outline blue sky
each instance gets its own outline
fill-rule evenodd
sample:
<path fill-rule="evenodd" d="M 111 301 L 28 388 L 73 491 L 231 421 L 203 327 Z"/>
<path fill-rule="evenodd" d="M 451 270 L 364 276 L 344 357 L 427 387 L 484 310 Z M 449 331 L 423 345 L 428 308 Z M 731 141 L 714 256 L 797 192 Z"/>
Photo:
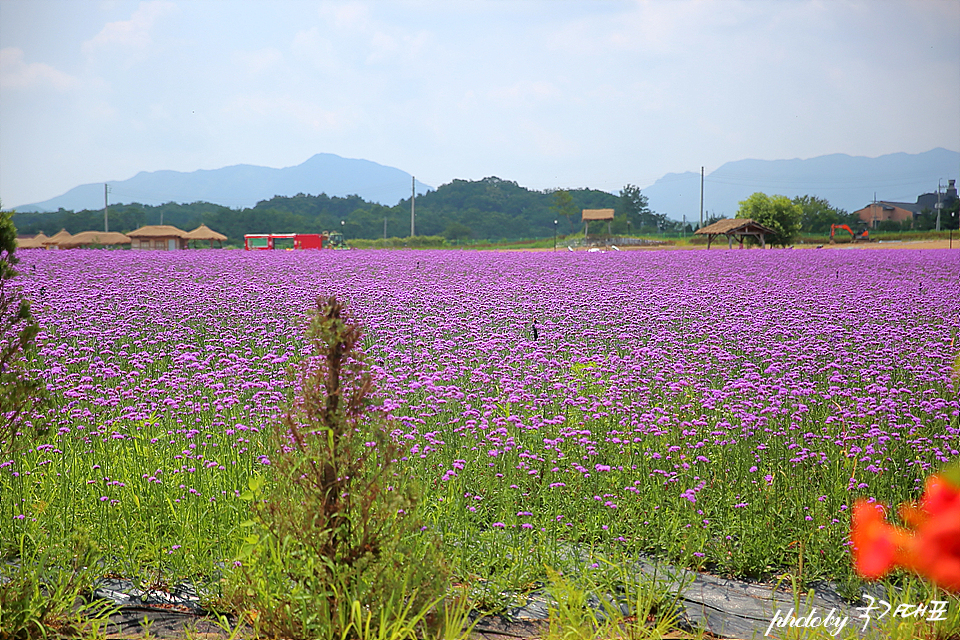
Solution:
<path fill-rule="evenodd" d="M 667 172 L 711 170 L 731 160 L 807 158 L 836 152 L 871 157 L 894 152 L 920 153 L 939 146 L 960 151 L 960 4 L 957 0 L 685 1 L 402 1 L 352 2 L 197 0 L 0 0 L 0 197 L 5 208 L 54 197 L 79 184 L 126 179 L 141 171 L 211 169 L 242 163 L 285 168 L 322 151 L 397 167 L 431 185 L 495 175 L 533 189 L 591 187 L 615 192 L 628 182 L 645 187 Z"/>

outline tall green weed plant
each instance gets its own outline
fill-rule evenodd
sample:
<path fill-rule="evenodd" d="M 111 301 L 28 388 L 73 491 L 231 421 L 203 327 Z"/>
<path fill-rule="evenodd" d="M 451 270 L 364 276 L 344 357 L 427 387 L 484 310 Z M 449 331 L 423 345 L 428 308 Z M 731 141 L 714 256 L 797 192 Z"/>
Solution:
<path fill-rule="evenodd" d="M 17 273 L 15 266 L 18 262 L 16 255 L 16 229 L 13 224 L 11 212 L 0 212 L 0 454 L 13 451 L 15 442 L 23 425 L 22 417 L 41 401 L 43 395 L 40 382 L 30 375 L 28 365 L 35 352 L 34 341 L 39 329 L 31 313 L 29 303 L 14 282 Z"/>
<path fill-rule="evenodd" d="M 448 572 L 437 545 L 416 515 L 416 489 L 396 472 L 396 464 L 402 453 L 391 438 L 383 411 L 372 402 L 372 380 L 360 352 L 361 330 L 345 317 L 343 305 L 332 298 L 318 301 L 306 333 L 313 353 L 292 371 L 296 399 L 271 434 L 271 475 L 252 479 L 242 497 L 252 503 L 252 519 L 241 524 L 242 546 L 226 590 L 227 599 L 249 615 L 259 633 L 288 638 L 350 638 L 365 634 L 357 620 L 376 621 L 378 629 L 392 628 L 391 637 L 422 636 L 443 625 L 443 608 L 437 606 L 448 587 Z"/>
<path fill-rule="evenodd" d="M 565 574 L 547 566 L 548 589 L 551 599 L 548 609 L 549 616 L 546 640 L 598 640 L 606 638 L 619 638 L 631 640 L 657 639 L 666 637 L 679 626 L 682 607 L 679 603 L 679 590 L 671 589 L 670 584 L 685 585 L 688 580 L 669 576 L 646 576 L 630 569 L 628 562 L 612 562 L 600 557 L 597 571 L 573 572 Z"/>

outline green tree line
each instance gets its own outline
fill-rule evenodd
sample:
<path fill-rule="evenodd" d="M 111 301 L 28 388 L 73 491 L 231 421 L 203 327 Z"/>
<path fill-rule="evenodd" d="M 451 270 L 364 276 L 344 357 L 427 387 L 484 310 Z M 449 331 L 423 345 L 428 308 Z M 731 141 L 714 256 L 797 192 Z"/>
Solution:
<path fill-rule="evenodd" d="M 790 199 L 780 195 L 769 196 L 758 191 L 742 202 L 736 217 L 752 219 L 773 229 L 776 233 L 766 240 L 771 244 L 785 246 L 795 241 L 800 233 L 829 235 L 832 225 L 846 225 L 855 233 L 868 226 L 854 213 L 849 213 L 842 209 L 832 207 L 826 199 L 807 195 Z M 888 232 L 909 231 L 927 231 L 936 229 L 937 216 L 935 211 L 925 209 L 908 221 L 880 221 L 875 230 Z M 940 230 L 957 229 L 960 218 L 958 211 L 959 200 L 952 200 L 940 213 Z M 847 231 L 839 230 L 840 237 L 844 237 Z"/>
<path fill-rule="evenodd" d="M 613 222 L 590 222 L 588 234 L 643 234 L 677 234 L 682 224 L 650 209 L 647 198 L 636 185 L 627 184 L 618 195 L 592 189 L 531 190 L 494 176 L 475 181 L 457 180 L 415 198 L 416 230 L 417 236 L 442 236 L 452 241 L 540 238 L 583 232 L 580 210 L 610 208 L 615 210 Z M 367 201 L 356 195 L 344 197 L 300 194 L 293 196 L 276 196 L 248 208 L 236 209 L 205 202 L 160 205 L 124 204 L 109 207 L 109 231 L 128 232 L 145 225 L 170 224 L 189 231 L 202 224 L 224 234 L 237 245 L 246 233 L 312 233 L 340 229 L 347 239 L 371 239 L 409 236 L 411 200 L 406 199 L 391 207 Z M 51 235 L 64 228 L 71 233 L 104 229 L 103 209 L 72 211 L 62 209 L 51 213 L 16 213 L 12 218 L 20 234 L 31 235 L 41 232 Z M 829 233 L 831 224 L 857 225 L 856 217 L 818 197 L 804 196 L 791 200 L 801 211 L 800 225 L 802 233 Z M 921 216 L 915 224 L 927 225 L 929 216 Z M 687 224 L 687 233 L 695 229 Z"/>
<path fill-rule="evenodd" d="M 418 236 L 441 236 L 451 240 L 492 240 L 548 237 L 556 233 L 563 235 L 582 231 L 581 209 L 615 209 L 615 217 L 609 229 L 615 234 L 679 231 L 679 223 L 651 211 L 646 198 L 635 185 L 626 185 L 619 195 L 592 189 L 532 190 L 519 186 L 516 182 L 490 177 L 478 181 L 456 180 L 417 197 L 415 204 L 415 231 Z M 128 232 L 145 225 L 170 224 L 189 231 L 203 223 L 237 242 L 247 233 L 310 233 L 338 229 L 349 239 L 371 239 L 409 236 L 411 201 L 406 199 L 391 207 L 366 201 L 358 196 L 337 197 L 299 194 L 295 196 L 275 196 L 250 208 L 234 209 L 206 202 L 186 204 L 169 203 L 161 205 L 123 204 L 109 207 L 109 230 Z M 103 210 L 61 211 L 51 213 L 18 213 L 13 217 L 19 233 L 27 235 L 43 232 L 50 235 L 64 228 L 71 233 L 103 229 Z M 590 234 L 607 233 L 607 223 L 593 222 L 588 230 Z"/>

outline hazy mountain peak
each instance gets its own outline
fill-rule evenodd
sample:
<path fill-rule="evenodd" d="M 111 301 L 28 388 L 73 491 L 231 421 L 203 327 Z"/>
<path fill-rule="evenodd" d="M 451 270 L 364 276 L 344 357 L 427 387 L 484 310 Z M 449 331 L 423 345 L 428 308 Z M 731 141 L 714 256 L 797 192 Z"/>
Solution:
<path fill-rule="evenodd" d="M 937 190 L 937 181 L 957 178 L 960 171 L 960 153 L 941 148 L 918 154 L 894 153 L 872 158 L 837 153 L 805 159 L 796 158 L 775 160 L 745 159 L 728 162 L 704 177 L 704 217 L 714 214 L 733 217 L 742 201 L 755 191 L 789 196 L 812 195 L 827 199 L 834 206 L 853 212 L 876 198 L 890 201 L 915 202 L 917 196 Z M 219 169 L 184 172 L 166 170 L 139 173 L 125 181 L 110 181 L 110 202 L 157 205 L 172 201 L 182 203 L 205 201 L 233 208 L 249 207 L 275 196 L 292 196 L 299 193 L 334 196 L 358 195 L 366 201 L 392 205 L 411 196 L 411 174 L 367 160 L 345 158 L 329 153 L 317 153 L 298 165 L 279 169 L 240 163 Z M 653 210 L 678 220 L 696 221 L 700 213 L 700 173 L 669 173 L 642 190 Z M 97 209 L 103 207 L 103 183 L 79 186 L 60 196 L 37 204 L 15 207 L 18 211 L 41 211 Z M 432 188 L 417 181 L 418 194 Z"/>
<path fill-rule="evenodd" d="M 391 206 L 410 196 L 412 176 L 404 171 L 366 160 L 345 158 L 329 153 L 317 153 L 299 165 L 281 169 L 245 164 L 238 164 L 217 169 L 183 172 L 170 170 L 142 171 L 126 181 L 107 181 L 110 191 L 109 202 L 114 204 L 138 202 L 142 204 L 157 205 L 169 202 L 187 203 L 205 201 L 234 208 L 251 207 L 261 200 L 267 200 L 275 196 L 291 196 L 301 193 L 334 196 L 358 195 L 365 200 Z M 15 207 L 20 211 L 54 211 L 60 208 L 70 210 L 97 209 L 103 207 L 103 182 L 78 186 L 62 195 L 42 202 Z M 421 193 L 433 188 L 417 181 L 417 190 Z"/>
<path fill-rule="evenodd" d="M 746 159 L 728 162 L 704 177 L 704 218 L 712 214 L 730 217 L 735 215 L 741 201 L 758 191 L 791 197 L 809 195 L 825 198 L 834 206 L 852 212 L 865 206 L 874 199 L 892 201 L 915 202 L 918 195 L 936 191 L 938 181 L 957 177 L 960 172 L 960 153 L 942 148 L 937 148 L 927 152 L 914 154 L 900 152 L 872 158 L 838 153 L 804 159 L 799 158 L 774 160 Z M 700 212 L 700 174 L 696 172 L 668 174 L 642 190 L 653 210 L 678 220 L 685 216 L 688 221 L 698 220 Z"/>

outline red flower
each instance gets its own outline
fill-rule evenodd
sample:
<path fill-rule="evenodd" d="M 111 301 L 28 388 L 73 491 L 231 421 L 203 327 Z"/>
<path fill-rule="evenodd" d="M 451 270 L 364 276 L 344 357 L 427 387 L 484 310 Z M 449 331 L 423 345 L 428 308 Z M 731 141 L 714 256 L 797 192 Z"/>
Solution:
<path fill-rule="evenodd" d="M 960 488 L 943 475 L 932 475 L 927 481 L 924 494 L 919 505 L 906 504 L 901 506 L 900 515 L 910 529 L 887 524 L 883 508 L 879 505 L 860 500 L 854 505 L 851 532 L 854 566 L 860 576 L 870 579 L 881 578 L 896 566 L 912 570 L 948 591 L 960 594 Z"/>

